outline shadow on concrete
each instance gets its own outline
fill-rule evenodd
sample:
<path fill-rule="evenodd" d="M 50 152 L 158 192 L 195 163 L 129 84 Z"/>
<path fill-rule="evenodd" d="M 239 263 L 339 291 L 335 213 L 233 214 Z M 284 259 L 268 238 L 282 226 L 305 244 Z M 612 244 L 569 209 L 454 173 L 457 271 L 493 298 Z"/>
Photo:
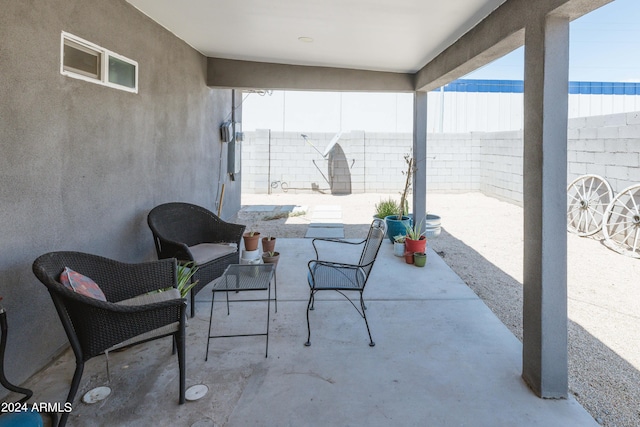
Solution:
<path fill-rule="evenodd" d="M 581 326 L 569 319 L 568 326 L 569 388 L 576 399 L 601 425 L 608 426 L 616 425 L 610 419 L 612 414 L 623 415 L 626 420 L 625 426 L 640 426 L 640 372 L 633 366 Z M 430 240 L 429 245 L 446 263 L 484 302 L 520 341 L 522 341 L 522 313 L 523 289 L 521 283 L 490 262 L 474 249 L 449 233 L 443 228 L 440 237 Z"/>

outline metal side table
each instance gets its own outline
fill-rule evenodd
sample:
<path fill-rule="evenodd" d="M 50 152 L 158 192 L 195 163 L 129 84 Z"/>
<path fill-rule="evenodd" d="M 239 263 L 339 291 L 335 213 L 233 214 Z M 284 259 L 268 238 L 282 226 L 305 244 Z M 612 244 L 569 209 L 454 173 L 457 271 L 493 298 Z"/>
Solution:
<path fill-rule="evenodd" d="M 247 337 L 245 336 L 266 336 L 266 346 L 265 357 L 268 357 L 268 342 L 270 315 L 271 285 L 272 279 L 274 283 L 274 292 L 275 312 L 277 312 L 277 284 L 275 276 L 275 264 L 265 264 L 249 265 L 234 264 L 228 266 L 223 274 L 214 284 L 212 291 L 212 298 L 208 337 L 205 361 L 207 361 L 209 352 L 210 340 L 214 338 Z M 211 331 L 213 315 L 213 307 L 215 299 L 215 294 L 221 292 L 226 292 L 227 314 L 230 313 L 229 306 L 230 302 L 246 302 L 267 301 L 267 318 L 266 333 L 261 333 L 240 334 L 232 335 L 211 335 Z M 267 299 L 239 299 L 229 300 L 229 292 L 260 291 L 267 291 Z"/>

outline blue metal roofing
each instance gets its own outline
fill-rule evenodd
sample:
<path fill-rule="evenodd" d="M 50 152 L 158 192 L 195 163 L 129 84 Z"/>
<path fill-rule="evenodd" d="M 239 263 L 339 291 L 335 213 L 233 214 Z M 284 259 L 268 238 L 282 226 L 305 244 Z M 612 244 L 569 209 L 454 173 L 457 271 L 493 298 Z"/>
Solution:
<path fill-rule="evenodd" d="M 458 79 L 444 86 L 444 92 L 451 92 L 515 93 L 524 93 L 524 82 L 520 80 L 488 80 Z M 569 82 L 569 94 L 615 95 L 640 95 L 640 83 L 632 82 Z"/>

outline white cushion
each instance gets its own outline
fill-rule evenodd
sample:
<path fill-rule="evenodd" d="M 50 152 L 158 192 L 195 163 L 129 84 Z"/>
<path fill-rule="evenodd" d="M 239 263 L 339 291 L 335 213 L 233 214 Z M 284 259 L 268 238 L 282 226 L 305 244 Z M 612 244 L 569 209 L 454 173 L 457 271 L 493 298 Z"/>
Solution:
<path fill-rule="evenodd" d="M 177 288 L 172 288 L 165 291 L 159 292 L 155 292 L 141 295 L 128 299 L 117 302 L 116 304 L 128 306 L 134 306 L 143 305 L 166 301 L 174 299 L 180 299 L 181 297 L 180 293 Z"/>
<path fill-rule="evenodd" d="M 232 243 L 204 243 L 188 247 L 195 261 L 196 265 L 200 265 L 222 257 L 232 253 L 237 252 L 237 245 Z"/>

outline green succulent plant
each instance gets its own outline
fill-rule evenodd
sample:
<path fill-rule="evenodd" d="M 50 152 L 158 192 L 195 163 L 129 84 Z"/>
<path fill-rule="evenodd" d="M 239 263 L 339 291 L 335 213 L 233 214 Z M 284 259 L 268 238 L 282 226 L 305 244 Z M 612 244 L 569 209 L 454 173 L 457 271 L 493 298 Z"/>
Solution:
<path fill-rule="evenodd" d="M 421 221 L 412 225 L 407 225 L 406 228 L 406 238 L 408 238 L 412 240 L 419 240 L 420 238 L 423 234 L 422 230 L 426 219 L 422 219 Z"/>
<path fill-rule="evenodd" d="M 177 267 L 177 288 L 183 298 L 187 295 L 190 290 L 198 283 L 198 280 L 191 282 L 193 275 L 197 272 L 198 268 L 194 262 L 190 262 L 183 264 L 179 264 Z"/>
<path fill-rule="evenodd" d="M 404 243 L 406 238 L 406 235 L 399 234 L 399 235 L 394 236 L 393 238 L 396 243 Z"/>
<path fill-rule="evenodd" d="M 382 200 L 375 205 L 376 214 L 374 215 L 379 218 L 383 219 L 387 216 L 393 215 L 397 215 L 397 214 L 400 209 L 398 202 L 391 198 L 386 199 L 388 200 Z"/>

